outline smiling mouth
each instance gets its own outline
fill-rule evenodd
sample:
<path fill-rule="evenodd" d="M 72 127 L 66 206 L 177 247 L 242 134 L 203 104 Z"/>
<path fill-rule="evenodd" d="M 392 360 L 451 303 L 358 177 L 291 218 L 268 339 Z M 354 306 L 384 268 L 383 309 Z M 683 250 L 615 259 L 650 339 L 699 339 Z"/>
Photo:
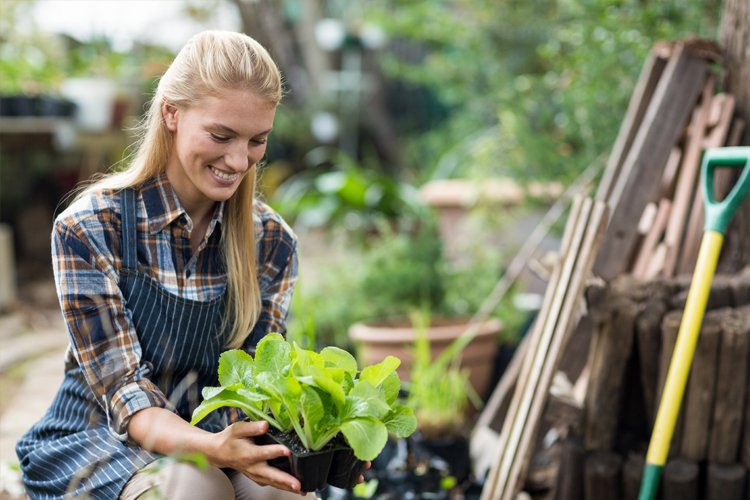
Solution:
<path fill-rule="evenodd" d="M 229 174 L 221 171 L 212 166 L 208 167 L 214 175 L 219 178 L 226 181 L 233 181 L 237 179 L 239 175 L 238 173 Z"/>

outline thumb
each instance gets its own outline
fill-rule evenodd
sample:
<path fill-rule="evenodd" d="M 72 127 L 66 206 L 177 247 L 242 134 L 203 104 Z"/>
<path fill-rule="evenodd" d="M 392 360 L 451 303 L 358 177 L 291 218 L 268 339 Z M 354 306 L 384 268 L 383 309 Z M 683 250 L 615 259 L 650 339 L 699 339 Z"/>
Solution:
<path fill-rule="evenodd" d="M 269 425 L 268 422 L 262 420 L 260 421 L 244 421 L 233 423 L 233 434 L 243 437 L 250 437 L 257 436 L 267 433 Z"/>

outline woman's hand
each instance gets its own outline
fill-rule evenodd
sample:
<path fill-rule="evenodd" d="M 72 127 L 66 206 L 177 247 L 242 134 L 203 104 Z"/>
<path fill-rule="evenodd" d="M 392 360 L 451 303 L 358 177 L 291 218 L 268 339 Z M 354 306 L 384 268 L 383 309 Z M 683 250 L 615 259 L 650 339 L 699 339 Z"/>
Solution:
<path fill-rule="evenodd" d="M 304 495 L 299 480 L 275 467 L 268 465 L 268 460 L 284 456 L 288 457 L 292 454 L 289 449 L 282 445 L 256 445 L 250 438 L 264 434 L 268 429 L 268 423 L 264 421 L 248 422 L 239 421 L 233 424 L 215 435 L 214 443 L 207 457 L 212 465 L 232 468 L 242 473 L 261 486 L 272 486 L 276 488 Z"/>
<path fill-rule="evenodd" d="M 218 433 L 212 433 L 191 425 L 177 415 L 163 408 L 154 407 L 138 411 L 130 420 L 128 430 L 131 438 L 138 444 L 148 450 L 167 455 L 179 452 L 198 452 L 204 454 L 211 465 L 218 467 L 229 467 L 242 473 L 261 486 L 269 485 L 289 492 L 301 493 L 301 484 L 296 478 L 268 464 L 267 460 L 292 454 L 287 448 L 281 445 L 258 446 L 250 438 L 264 434 L 268 429 L 268 423 L 264 421 L 252 422 L 237 422 Z"/>
<path fill-rule="evenodd" d="M 357 481 L 358 484 L 364 482 L 365 479 L 364 474 L 360 474 L 360 475 Z M 367 470 L 371 468 L 371 461 L 365 461 L 365 464 L 364 469 Z"/>

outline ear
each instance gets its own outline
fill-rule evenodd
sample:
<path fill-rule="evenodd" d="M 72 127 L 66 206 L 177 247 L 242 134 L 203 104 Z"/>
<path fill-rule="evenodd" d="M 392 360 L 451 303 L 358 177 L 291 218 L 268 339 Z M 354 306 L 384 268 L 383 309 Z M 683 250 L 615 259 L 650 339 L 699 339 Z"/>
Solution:
<path fill-rule="evenodd" d="M 162 102 L 161 110 L 163 119 L 167 128 L 170 132 L 176 132 L 177 126 L 177 118 L 179 110 L 176 106 L 166 101 Z"/>

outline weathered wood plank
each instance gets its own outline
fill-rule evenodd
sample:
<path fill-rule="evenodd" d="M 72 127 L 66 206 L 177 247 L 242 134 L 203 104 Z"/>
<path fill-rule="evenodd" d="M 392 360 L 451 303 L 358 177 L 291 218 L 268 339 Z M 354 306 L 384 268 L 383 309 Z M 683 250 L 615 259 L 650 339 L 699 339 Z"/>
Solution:
<path fill-rule="evenodd" d="M 672 49 L 667 43 L 661 43 L 655 45 L 651 50 L 643 65 L 640 75 L 630 99 L 626 113 L 621 125 L 616 139 L 609 156 L 607 165 L 597 190 L 596 199 L 606 201 L 610 195 L 624 161 L 632 145 L 668 61 Z"/>
<path fill-rule="evenodd" d="M 665 276 L 674 276 L 690 209 L 690 205 L 694 198 L 697 185 L 703 143 L 706 132 L 706 124 L 710 111 L 715 80 L 712 75 L 707 78 L 703 91 L 700 104 L 693 112 L 693 116 L 691 120 L 689 137 L 682 163 L 670 214 L 670 219 L 666 228 L 665 239 L 668 249 L 663 272 Z"/>
<path fill-rule="evenodd" d="M 647 203 L 657 198 L 660 183 L 652 181 L 661 177 L 672 148 L 686 123 L 690 113 L 705 82 L 707 66 L 706 60 L 694 54 L 679 42 L 675 47 L 658 85 L 610 195 L 607 199 L 612 211 L 607 232 L 603 240 L 594 268 L 594 273 L 608 280 L 624 271 L 629 262 L 637 232 L 635 224 Z M 619 202 L 627 199 L 627 203 Z"/>

